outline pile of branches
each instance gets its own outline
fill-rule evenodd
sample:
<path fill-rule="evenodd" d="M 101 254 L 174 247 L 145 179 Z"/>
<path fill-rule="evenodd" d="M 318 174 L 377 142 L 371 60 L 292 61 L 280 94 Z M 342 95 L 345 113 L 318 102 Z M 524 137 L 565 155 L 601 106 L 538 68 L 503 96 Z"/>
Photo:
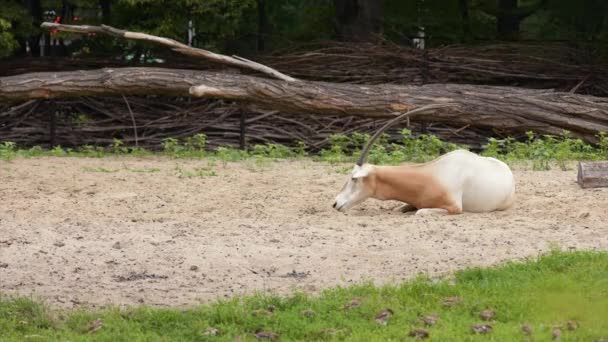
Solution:
<path fill-rule="evenodd" d="M 173 98 L 149 96 L 132 96 L 128 97 L 85 97 L 74 99 L 52 100 L 33 100 L 14 107 L 0 107 L 0 141 L 11 141 L 23 146 L 57 146 L 71 147 L 87 145 L 111 146 L 116 138 L 128 146 L 137 146 L 152 150 L 160 149 L 165 138 L 183 139 L 201 133 L 208 135 L 208 146 L 250 147 L 255 144 L 278 143 L 289 146 L 304 142 L 312 152 L 330 146 L 330 136 L 335 133 L 350 134 L 355 132 L 372 134 L 388 120 L 356 117 L 332 116 L 319 116 L 308 114 L 297 115 L 246 108 L 222 100 Z M 456 129 L 440 125 L 430 125 L 423 127 L 418 123 L 403 123 L 387 131 L 393 142 L 402 139 L 400 132 L 404 127 L 416 132 L 425 131 L 456 143 L 467 143 L 479 148 L 486 141 L 482 133 L 465 127 Z M 242 127 L 245 134 L 242 138 Z"/>
<path fill-rule="evenodd" d="M 362 84 L 395 84 L 418 85 L 432 83 L 480 84 L 569 91 L 579 85 L 576 93 L 608 97 L 608 61 L 604 60 L 590 48 L 565 43 L 549 42 L 519 43 L 498 43 L 489 45 L 469 46 L 456 45 L 438 48 L 430 48 L 425 51 L 384 41 L 377 43 L 330 42 L 305 44 L 278 51 L 270 55 L 250 56 L 249 59 L 257 61 L 294 77 L 306 80 Z M 225 66 L 199 62 L 186 56 L 159 51 L 155 55 L 167 62 L 155 64 L 142 64 L 109 57 L 83 58 L 24 58 L 0 61 L 0 77 L 33 72 L 83 70 L 96 69 L 104 67 L 155 66 L 166 68 L 201 70 L 226 70 Z"/>
<path fill-rule="evenodd" d="M 546 42 L 524 43 L 505 43 L 475 46 L 463 46 L 459 45 L 421 50 L 386 42 L 380 44 L 331 42 L 326 44 L 303 45 L 291 50 L 280 51 L 270 56 L 261 56 L 258 61 L 297 78 L 320 81 L 362 84 L 383 84 L 387 83 L 417 85 L 433 83 L 479 84 L 509 86 L 566 91 L 576 88 L 577 93 L 599 96 L 608 96 L 608 63 L 589 48 L 565 43 Z"/>
<path fill-rule="evenodd" d="M 330 135 L 337 133 L 371 133 L 388 119 L 330 115 L 292 114 L 241 107 L 231 101 L 190 98 L 174 98 L 150 96 L 130 96 L 126 98 L 116 97 L 85 97 L 73 99 L 31 100 L 19 105 L 0 105 L 0 141 L 13 141 L 25 146 L 42 145 L 54 145 L 71 146 L 112 144 L 116 137 L 128 145 L 156 149 L 160 148 L 164 138 L 184 138 L 199 133 L 208 134 L 210 146 L 239 146 L 243 144 L 243 128 L 247 144 L 274 143 L 293 145 L 301 140 L 314 151 L 327 147 Z M 416 85 L 436 83 L 507 85 L 528 88 L 555 89 L 599 96 L 608 96 L 608 65 L 600 63 L 583 49 L 563 43 L 498 44 L 473 47 L 451 46 L 423 51 L 386 42 L 377 44 L 332 42 L 324 44 L 310 44 L 264 56 L 256 56 L 251 58 L 299 79 L 343 83 L 366 84 L 397 84 Z M 39 58 L 0 62 L 0 77 L 35 71 L 96 69 L 102 67 L 121 67 L 134 65 L 118 59 L 43 59 Z M 501 135 L 497 130 L 460 124 L 452 125 L 444 120 L 442 124 L 405 123 L 389 132 L 394 139 L 399 139 L 398 131 L 406 126 L 416 133 L 430 133 L 450 141 L 477 147 L 486 142 L 488 137 Z M 201 63 L 184 56 L 172 54 L 162 66 L 167 68 L 203 70 L 218 69 L 230 73 L 252 73 L 207 63 Z"/>

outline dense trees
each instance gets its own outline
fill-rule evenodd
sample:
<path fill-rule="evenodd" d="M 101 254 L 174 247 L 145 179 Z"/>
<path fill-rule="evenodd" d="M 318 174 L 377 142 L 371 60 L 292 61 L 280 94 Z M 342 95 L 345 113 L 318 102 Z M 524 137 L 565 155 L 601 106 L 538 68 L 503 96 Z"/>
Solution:
<path fill-rule="evenodd" d="M 194 45 L 220 51 L 239 52 L 283 47 L 290 42 L 302 40 L 323 39 L 370 40 L 382 36 L 403 43 L 410 42 L 423 26 L 428 39 L 427 45 L 433 45 L 499 39 L 505 40 L 534 39 L 586 41 L 603 42 L 604 50 L 608 39 L 608 1 L 600 0 L 331 0 L 87 0 L 0 0 L 0 57 L 25 52 L 28 45 L 31 54 L 38 54 L 42 33 L 38 24 L 44 20 L 56 20 L 66 24 L 77 21 L 93 24 L 103 23 L 187 41 L 189 22 L 196 33 Z M 107 51 L 113 44 L 90 43 L 85 40 L 87 50 Z M 49 44 L 48 36 L 44 43 Z M 120 46 L 121 52 L 126 46 Z"/>
<path fill-rule="evenodd" d="M 382 25 L 382 1 L 372 0 L 334 0 L 334 5 L 337 25 L 336 27 L 337 35 L 341 38 L 351 40 L 368 40 L 373 39 L 374 35 L 380 32 Z"/>

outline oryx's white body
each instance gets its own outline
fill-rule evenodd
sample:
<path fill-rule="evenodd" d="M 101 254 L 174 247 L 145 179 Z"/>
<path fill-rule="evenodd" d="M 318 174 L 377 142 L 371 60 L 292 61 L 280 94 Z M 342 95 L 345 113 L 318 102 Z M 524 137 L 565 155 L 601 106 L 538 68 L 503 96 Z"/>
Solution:
<path fill-rule="evenodd" d="M 382 200 L 395 200 L 403 202 L 417 209 L 419 213 L 434 211 L 439 211 L 455 214 L 466 212 L 488 212 L 507 209 L 513 204 L 515 193 L 515 182 L 511 170 L 505 163 L 493 158 L 480 156 L 465 150 L 457 150 L 448 153 L 430 162 L 422 164 L 405 164 L 398 166 L 376 166 L 368 164 L 356 165 L 351 174 L 351 178 L 337 196 L 334 207 L 339 210 L 346 210 L 370 197 Z"/>

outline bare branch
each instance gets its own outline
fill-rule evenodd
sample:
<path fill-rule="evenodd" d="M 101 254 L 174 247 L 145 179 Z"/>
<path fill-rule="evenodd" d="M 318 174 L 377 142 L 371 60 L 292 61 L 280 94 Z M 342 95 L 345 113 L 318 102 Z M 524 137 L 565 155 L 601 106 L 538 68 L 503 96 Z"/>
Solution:
<path fill-rule="evenodd" d="M 55 23 L 45 22 L 40 25 L 43 29 L 77 33 L 92 33 L 105 34 L 120 38 L 150 42 L 167 47 L 177 52 L 217 63 L 254 71 L 261 73 L 274 78 L 289 82 L 297 82 L 298 80 L 269 67 L 240 57 L 232 57 L 219 54 L 202 49 L 192 47 L 169 38 L 161 37 L 139 32 L 134 32 L 122 30 L 106 25 L 97 26 L 81 25 L 67 25 Z"/>
<path fill-rule="evenodd" d="M 135 119 L 134 114 L 129 103 L 127 99 L 123 94 L 122 97 L 128 109 L 132 122 L 133 126 L 134 136 L 135 146 L 138 147 L 139 147 L 138 138 L 138 134 L 137 127 Z"/>

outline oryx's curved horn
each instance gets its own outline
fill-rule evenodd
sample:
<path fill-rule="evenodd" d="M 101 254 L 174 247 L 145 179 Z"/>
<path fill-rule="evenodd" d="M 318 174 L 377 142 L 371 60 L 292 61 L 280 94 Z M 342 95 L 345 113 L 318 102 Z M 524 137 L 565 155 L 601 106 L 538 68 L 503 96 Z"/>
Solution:
<path fill-rule="evenodd" d="M 453 106 L 456 104 L 448 103 L 443 104 L 433 104 L 420 107 L 400 115 L 389 121 L 374 134 L 369 140 L 362 151 L 360 156 L 355 165 L 361 166 L 364 164 L 371 147 L 377 138 L 387 129 L 394 124 L 411 115 L 433 109 Z"/>

